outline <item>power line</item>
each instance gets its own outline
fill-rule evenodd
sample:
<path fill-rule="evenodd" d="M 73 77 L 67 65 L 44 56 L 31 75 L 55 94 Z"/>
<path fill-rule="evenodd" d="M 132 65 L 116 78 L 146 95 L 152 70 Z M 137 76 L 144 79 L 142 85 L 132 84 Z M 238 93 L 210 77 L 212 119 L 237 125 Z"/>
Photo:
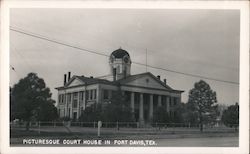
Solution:
<path fill-rule="evenodd" d="M 83 51 L 91 53 L 102 56 L 109 57 L 109 55 L 92 50 L 86 49 L 76 46 L 67 44 L 60 41 L 54 40 L 50 38 L 37 34 L 33 33 L 33 34 L 29 32 L 23 30 L 19 30 L 15 28 L 10 26 L 10 30 L 11 30 L 15 32 L 23 34 L 29 36 L 37 38 L 51 42 L 62 45 L 73 48 Z M 165 68 L 163 68 L 151 65 L 145 64 L 138 62 L 134 62 L 133 60 L 133 63 L 139 65 L 149 67 L 155 69 L 161 70 L 174 73 L 192 77 L 205 79 L 214 81 L 228 83 L 232 84 L 236 84 L 239 85 L 239 83 L 237 82 L 224 80 L 210 77 L 188 73 L 186 73 L 169 69 Z"/>
<path fill-rule="evenodd" d="M 193 77 L 206 79 L 215 81 L 228 83 L 235 84 L 239 84 L 238 82 L 230 81 L 219 79 L 208 77 L 203 76 L 199 75 L 198 75 L 187 73 L 177 71 L 171 70 L 164 68 L 154 66 L 150 65 L 147 66 L 150 67 L 154 69 L 157 69 L 169 72 L 180 74 Z M 145 66 L 145 64 L 134 62 L 135 63 L 139 65 Z"/>
<path fill-rule="evenodd" d="M 25 32 L 22 30 L 23 31 L 15 29 L 12 27 L 10 27 L 10 30 L 20 33 L 33 37 L 37 38 L 51 42 L 62 45 L 66 46 L 80 50 L 81 50 L 92 53 L 103 56 L 109 57 L 110 56 L 99 52 L 97 52 L 92 50 L 86 49 L 79 47 L 71 45 L 61 42 L 60 42 L 56 40 L 51 39 L 47 37 L 41 36 L 43 35 L 37 36 L 39 35 L 28 33 L 30 32 Z"/>

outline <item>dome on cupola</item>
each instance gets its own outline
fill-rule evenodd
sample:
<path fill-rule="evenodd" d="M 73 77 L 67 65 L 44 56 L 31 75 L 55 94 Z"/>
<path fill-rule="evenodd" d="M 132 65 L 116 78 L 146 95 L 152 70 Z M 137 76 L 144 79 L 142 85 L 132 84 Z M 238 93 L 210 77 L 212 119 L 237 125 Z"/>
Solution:
<path fill-rule="evenodd" d="M 111 58 L 113 56 L 115 58 L 124 58 L 122 57 L 126 56 L 130 57 L 129 53 L 125 50 L 124 50 L 121 48 L 120 48 L 116 50 L 111 53 Z"/>

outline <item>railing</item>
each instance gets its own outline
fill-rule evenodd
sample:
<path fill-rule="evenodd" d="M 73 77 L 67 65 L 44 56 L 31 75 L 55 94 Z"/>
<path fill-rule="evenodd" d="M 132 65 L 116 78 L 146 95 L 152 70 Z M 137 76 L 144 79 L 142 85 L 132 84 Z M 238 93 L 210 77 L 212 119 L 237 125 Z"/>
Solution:
<path fill-rule="evenodd" d="M 80 122 L 60 121 L 48 121 L 44 122 L 36 121 L 34 122 L 30 122 L 29 125 L 30 128 L 43 127 L 55 127 L 59 126 L 76 127 L 89 127 L 96 128 L 98 123 L 97 121 L 91 122 Z M 199 128 L 200 125 L 199 124 L 181 123 L 146 123 L 144 126 L 144 127 L 149 128 Z M 102 122 L 102 127 L 105 128 L 138 128 L 140 127 L 139 122 Z M 21 128 L 22 127 L 26 127 L 26 122 L 11 122 L 11 127 L 17 127 Z M 212 128 L 221 127 L 225 127 L 227 126 L 221 125 L 218 126 L 214 125 L 204 125 L 204 128 Z M 232 125 L 233 127 L 236 126 L 237 128 L 237 125 Z"/>
<path fill-rule="evenodd" d="M 159 134 L 187 134 L 191 133 L 191 134 L 200 132 L 199 125 L 192 125 L 188 123 L 158 123 L 146 124 L 141 128 L 138 122 L 102 122 L 101 130 L 102 134 L 108 135 L 112 134 L 120 135 L 118 134 L 125 135 L 138 135 L 142 134 L 146 135 Z M 81 122 L 59 121 L 52 121 L 48 122 L 30 122 L 29 125 L 30 130 L 37 132 L 38 134 L 45 133 L 54 133 L 52 134 L 61 133 L 73 134 L 76 133 L 86 133 L 89 135 L 93 135 L 97 133 L 98 127 L 98 122 Z M 222 125 L 217 127 L 213 126 L 203 126 L 204 132 L 211 133 L 238 133 L 238 127 L 232 128 Z M 10 124 L 11 131 L 22 131 L 26 129 L 26 122 L 16 122 Z"/>

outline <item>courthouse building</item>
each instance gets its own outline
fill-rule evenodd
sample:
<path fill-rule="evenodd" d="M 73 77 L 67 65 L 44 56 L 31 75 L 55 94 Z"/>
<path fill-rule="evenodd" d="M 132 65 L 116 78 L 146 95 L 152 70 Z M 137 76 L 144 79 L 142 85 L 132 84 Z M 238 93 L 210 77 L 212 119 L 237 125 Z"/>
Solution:
<path fill-rule="evenodd" d="M 167 85 L 166 79 L 161 80 L 160 76 L 156 76 L 149 72 L 139 74 L 131 75 L 130 71 L 132 62 L 130 56 L 128 52 L 120 48 L 121 49 L 116 50 L 111 53 L 109 61 L 110 69 L 112 76 L 112 80 L 91 77 L 81 76 L 77 76 L 75 75 L 71 77 L 69 71 L 68 76 L 64 74 L 64 85 L 55 89 L 59 90 L 58 91 L 58 101 L 57 106 L 59 113 L 60 117 L 69 117 L 72 119 L 77 120 L 86 107 L 93 105 L 91 104 L 99 103 L 104 104 L 111 103 L 112 93 L 119 88 L 126 97 L 131 108 L 132 113 L 136 121 L 138 121 L 142 126 L 146 123 L 152 121 L 154 109 L 158 106 L 162 106 L 166 108 L 166 110 L 170 116 L 174 116 L 176 113 L 175 108 L 177 104 L 181 102 L 181 94 L 183 91 L 174 89 Z"/>

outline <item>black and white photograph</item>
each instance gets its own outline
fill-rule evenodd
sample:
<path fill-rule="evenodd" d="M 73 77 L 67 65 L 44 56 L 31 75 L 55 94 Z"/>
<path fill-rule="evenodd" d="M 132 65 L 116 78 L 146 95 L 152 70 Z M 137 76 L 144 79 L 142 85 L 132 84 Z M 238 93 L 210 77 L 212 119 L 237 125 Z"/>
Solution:
<path fill-rule="evenodd" d="M 91 7 L 69 7 L 65 8 L 41 7 L 14 7 L 8 9 L 8 69 L 8 102 L 0 102 L 8 105 L 8 127 L 8 144 L 10 148 L 25 147 L 50 147 L 59 148 L 63 147 L 92 148 L 103 147 L 122 148 L 179 148 L 183 147 L 196 148 L 231 148 L 240 149 L 241 140 L 243 131 L 248 130 L 245 126 L 249 120 L 242 117 L 243 113 L 247 118 L 249 100 L 242 96 L 242 87 L 249 81 L 243 81 L 242 72 L 245 64 L 241 63 L 249 49 L 243 52 L 242 27 L 242 11 L 240 7 L 226 9 L 212 8 L 170 8 L 164 3 L 166 7 L 146 5 L 142 7 Z M 220 149 L 217 153 L 223 153 Z"/>

